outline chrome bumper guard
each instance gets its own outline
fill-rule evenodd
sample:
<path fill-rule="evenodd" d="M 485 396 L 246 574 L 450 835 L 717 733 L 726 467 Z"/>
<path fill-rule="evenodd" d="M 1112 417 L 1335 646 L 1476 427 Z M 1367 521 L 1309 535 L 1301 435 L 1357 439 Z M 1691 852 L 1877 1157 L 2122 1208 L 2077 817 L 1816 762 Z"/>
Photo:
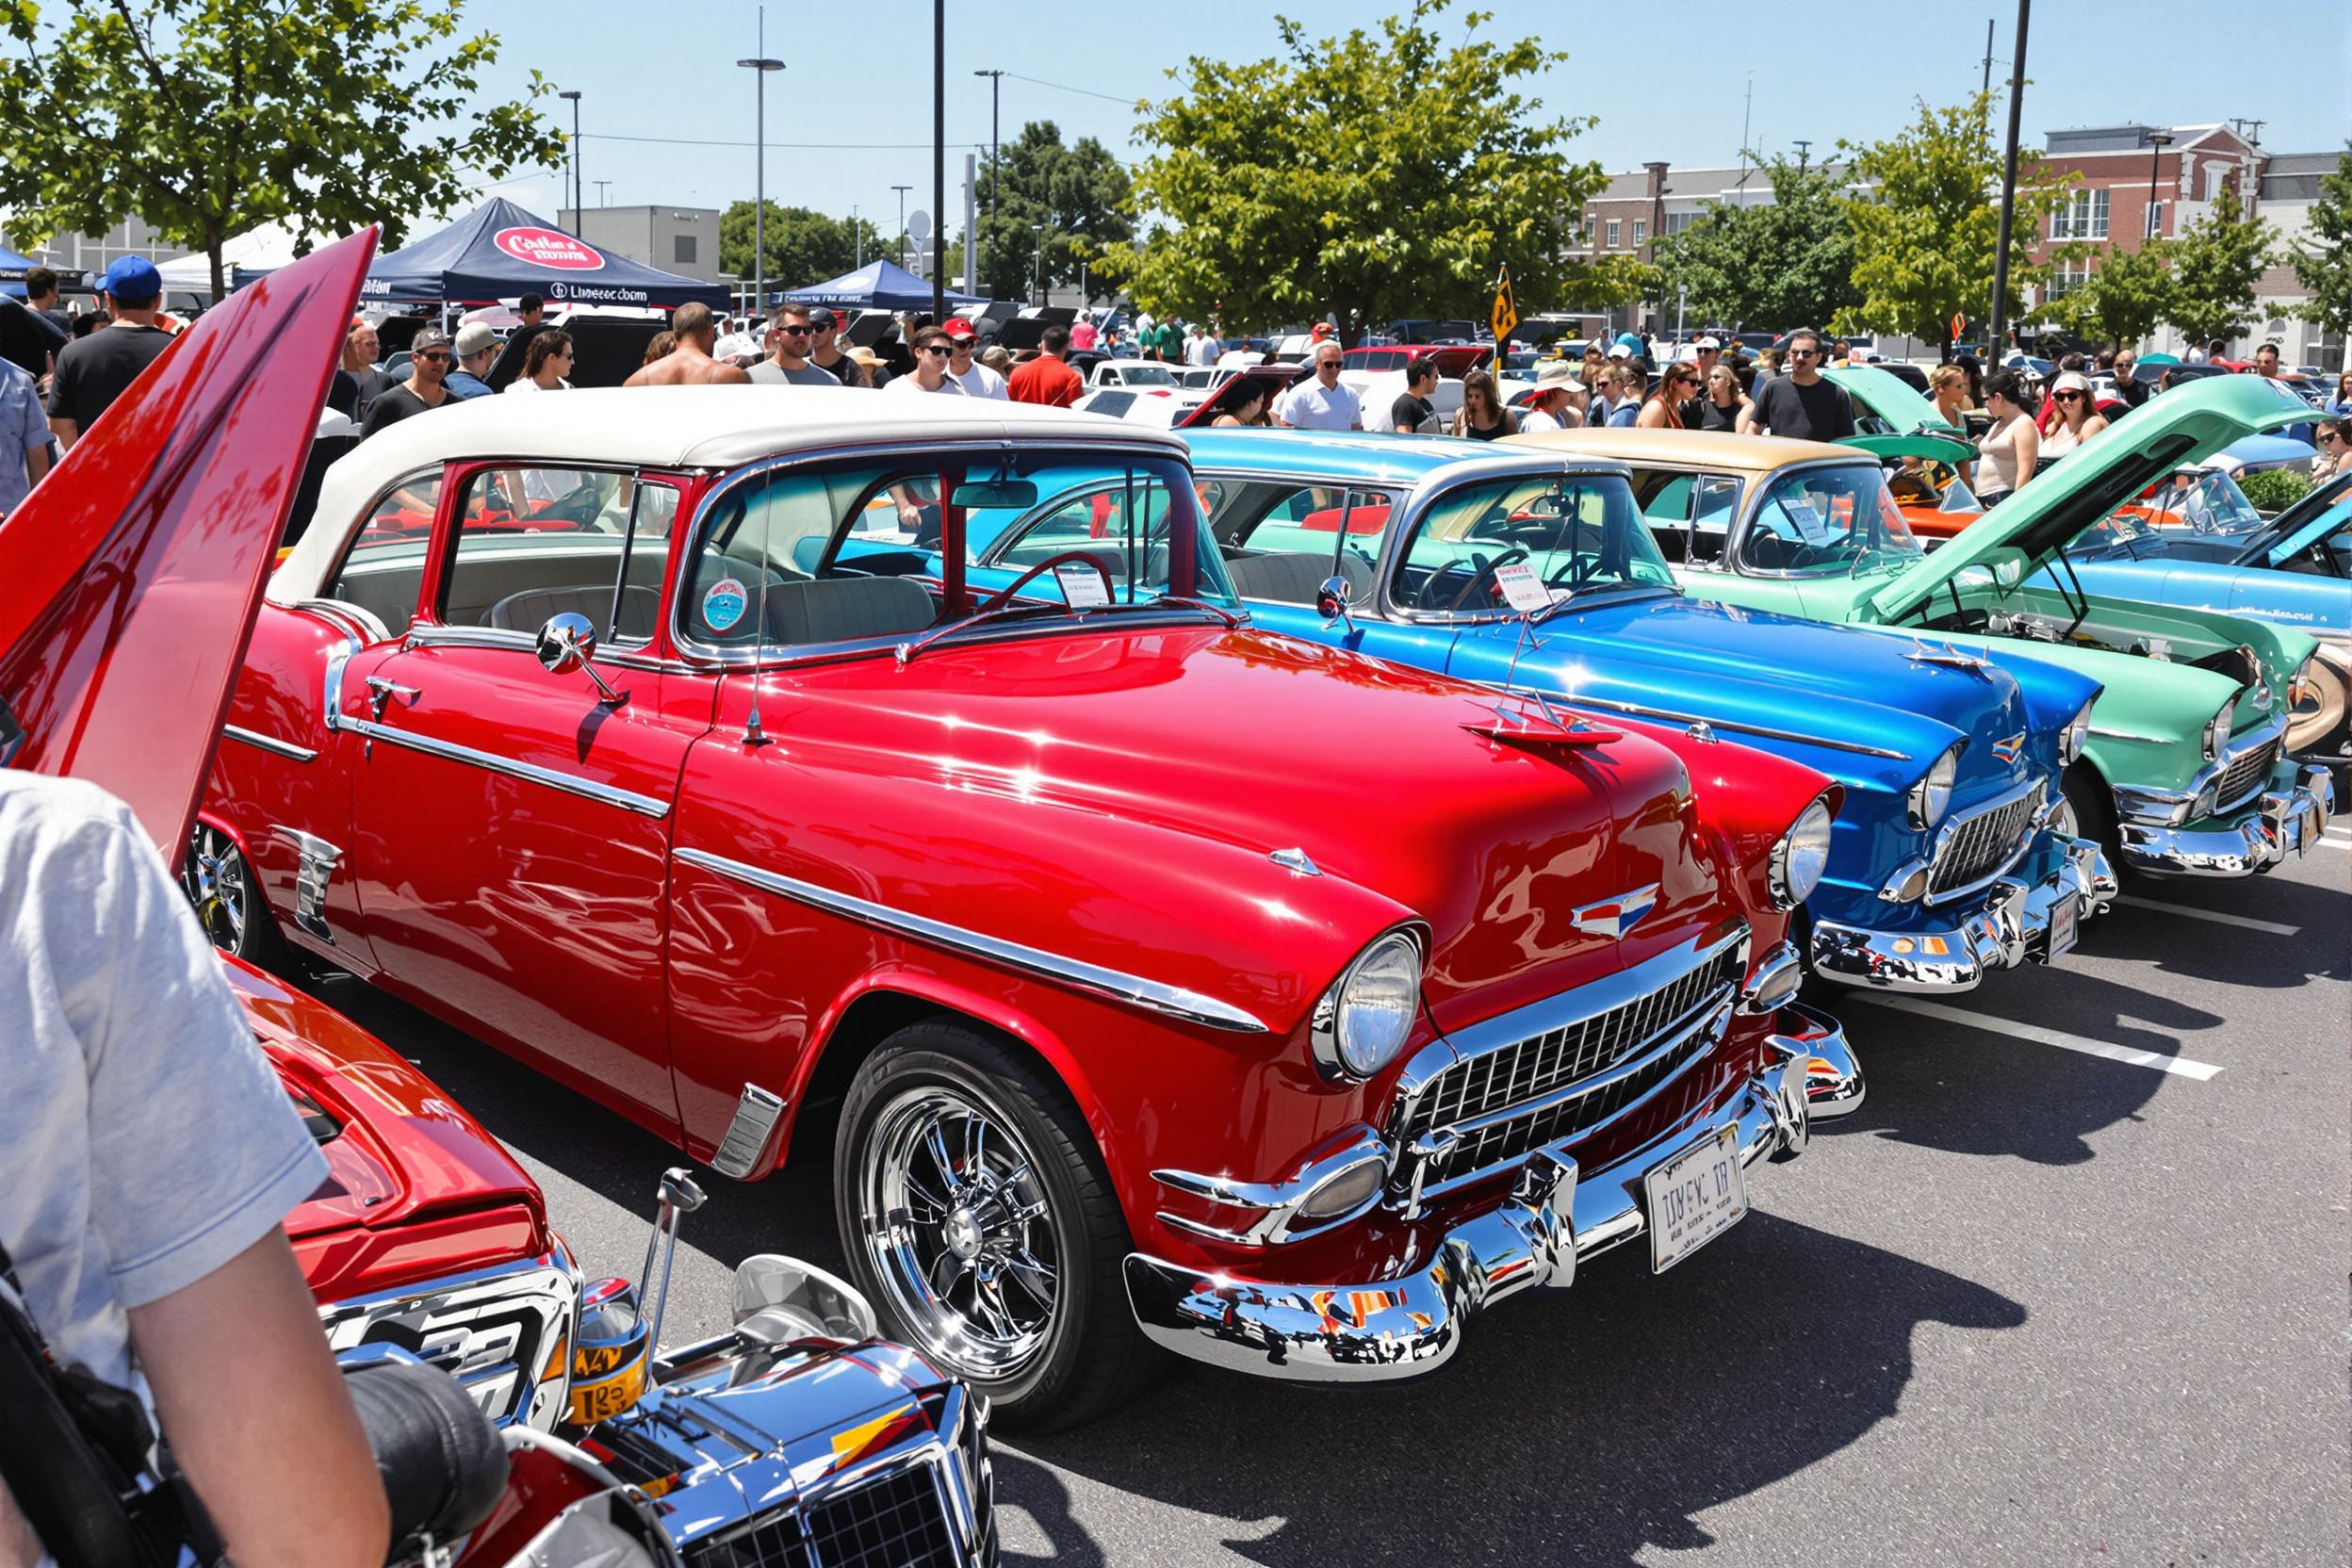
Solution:
<path fill-rule="evenodd" d="M 2126 819 L 2119 825 L 2124 863 L 2134 871 L 2153 875 L 2241 877 L 2267 871 L 2292 855 L 2308 852 L 2335 812 L 2333 778 L 2326 767 L 2283 761 L 2274 769 L 2269 785 L 2245 805 L 2194 826 L 2177 827 Z"/>
<path fill-rule="evenodd" d="M 1578 1263 L 1645 1233 L 1644 1172 L 1710 1131 L 1736 1125 L 1743 1164 L 1794 1158 L 1807 1144 L 1810 1120 L 1857 1109 L 1865 1094 L 1861 1071 L 1837 1021 L 1798 1004 L 1779 1008 L 1769 1042 L 1775 1059 L 1714 1113 L 1694 1119 L 1599 1172 L 1581 1172 L 1563 1143 L 1530 1155 L 1505 1202 L 1450 1228 L 1425 1266 L 1398 1277 L 1353 1284 L 1279 1283 L 1238 1278 L 1132 1252 L 1124 1265 L 1130 1302 L 1147 1336 L 1171 1351 L 1232 1369 L 1298 1380 L 1371 1381 L 1423 1376 L 1456 1354 L 1467 1324 L 1493 1304 L 1530 1288 L 1573 1286 Z"/>
<path fill-rule="evenodd" d="M 2066 899 L 2075 899 L 2078 922 L 2108 910 L 2119 890 L 2116 874 L 2097 842 L 2049 832 L 2018 863 L 1978 894 L 1973 913 L 1941 908 L 1931 913 L 1957 923 L 1906 931 L 1881 930 L 1826 921 L 1815 923 L 1808 944 L 1808 960 L 1816 973 L 1844 984 L 1895 990 L 1956 992 L 1971 989 L 1994 971 L 2050 961 L 2052 916 Z"/>

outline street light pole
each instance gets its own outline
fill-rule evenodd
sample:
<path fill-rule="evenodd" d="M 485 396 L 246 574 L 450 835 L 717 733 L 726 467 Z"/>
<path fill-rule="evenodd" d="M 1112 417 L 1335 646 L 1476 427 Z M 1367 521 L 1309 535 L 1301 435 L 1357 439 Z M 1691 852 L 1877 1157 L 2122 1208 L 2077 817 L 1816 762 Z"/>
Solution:
<path fill-rule="evenodd" d="M 856 253 L 855 270 L 862 268 L 862 225 L 859 220 L 858 204 L 852 204 L 852 222 L 854 242 Z"/>
<path fill-rule="evenodd" d="M 560 92 L 559 97 L 571 102 L 574 118 L 574 129 L 568 149 L 573 188 L 575 230 L 580 226 L 581 188 L 579 165 L 580 112 L 580 90 L 573 90 Z"/>
<path fill-rule="evenodd" d="M 990 198 L 988 213 L 991 228 L 996 218 L 998 187 L 1001 181 L 1001 145 L 1000 137 L 1001 78 L 1004 74 L 1001 69 L 976 70 L 973 75 L 989 77 L 991 81 Z M 974 243 L 972 277 L 975 282 L 984 275 L 979 267 L 980 252 Z"/>
<path fill-rule="evenodd" d="M 944 107 L 945 0 L 934 0 L 934 208 L 936 216 L 931 320 L 936 324 L 945 319 L 945 282 L 944 228 L 947 221 L 945 201 Z"/>
<path fill-rule="evenodd" d="M 2162 149 L 2170 144 L 2174 139 L 2168 132 L 2152 132 L 2148 138 L 2151 149 L 2151 159 L 2147 215 L 2144 224 L 2144 245 L 2158 238 L 2157 200 L 2160 156 Z"/>
<path fill-rule="evenodd" d="M 903 268 L 906 258 L 906 195 L 913 188 L 909 185 L 895 185 L 891 188 L 898 193 L 900 222 L 897 240 L 898 263 Z"/>
<path fill-rule="evenodd" d="M 754 71 L 756 77 L 755 249 L 754 312 L 764 313 L 766 309 L 764 286 L 764 82 L 766 74 L 785 69 L 784 61 L 760 57 L 737 60 L 737 66 Z M 759 16 L 759 43 L 764 48 L 764 7 L 760 7 Z"/>
<path fill-rule="evenodd" d="M 2017 28 L 2010 83 L 2003 179 L 1999 221 L 1986 353 L 1997 368 L 2005 346 L 2006 291 L 2013 228 L 2022 92 L 2026 67 L 2030 0 L 2018 0 Z"/>
<path fill-rule="evenodd" d="M 1040 222 L 1033 224 L 1033 230 L 1036 236 L 1033 268 L 1033 291 L 1037 296 L 1037 302 L 1040 307 L 1046 303 L 1041 279 L 1042 247 L 1042 234 L 1045 224 Z"/>

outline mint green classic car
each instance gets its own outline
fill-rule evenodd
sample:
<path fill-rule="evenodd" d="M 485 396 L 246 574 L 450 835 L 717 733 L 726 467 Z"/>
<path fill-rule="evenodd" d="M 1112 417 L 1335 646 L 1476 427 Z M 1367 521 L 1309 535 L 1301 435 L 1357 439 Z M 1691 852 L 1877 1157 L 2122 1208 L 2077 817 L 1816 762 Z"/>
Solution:
<path fill-rule="evenodd" d="M 2241 876 L 2263 871 L 2315 842 L 2335 805 L 2330 775 L 2289 760 L 2283 738 L 2298 683 L 2312 678 L 2316 643 L 2299 630 L 2213 612 L 2086 594 L 2060 552 L 2157 478 L 2247 434 L 2309 419 L 2309 405 L 2261 377 L 2200 379 L 2135 411 L 1928 556 L 1911 533 L 1870 456 L 1841 446 L 1689 432 L 1588 430 L 1513 439 L 1627 462 L 1653 531 L 1689 594 L 1719 602 L 1875 628 L 1913 640 L 1916 659 L 1954 663 L 2048 661 L 2100 681 L 2086 747 L 2061 781 L 2071 830 L 2102 841 L 2115 865 L 2145 874 Z"/>

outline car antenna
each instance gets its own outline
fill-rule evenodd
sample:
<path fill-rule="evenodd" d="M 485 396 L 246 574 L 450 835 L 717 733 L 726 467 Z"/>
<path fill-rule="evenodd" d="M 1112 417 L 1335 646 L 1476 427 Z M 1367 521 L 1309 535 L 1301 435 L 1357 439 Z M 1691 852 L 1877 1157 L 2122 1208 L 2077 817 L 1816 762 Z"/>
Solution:
<path fill-rule="evenodd" d="M 761 476 L 761 550 L 754 643 L 754 656 L 751 668 L 751 696 L 749 711 L 742 744 L 756 751 L 774 743 L 762 728 L 760 709 L 761 665 L 766 635 L 765 605 L 771 571 L 773 520 L 765 504 L 773 483 L 773 467 Z"/>

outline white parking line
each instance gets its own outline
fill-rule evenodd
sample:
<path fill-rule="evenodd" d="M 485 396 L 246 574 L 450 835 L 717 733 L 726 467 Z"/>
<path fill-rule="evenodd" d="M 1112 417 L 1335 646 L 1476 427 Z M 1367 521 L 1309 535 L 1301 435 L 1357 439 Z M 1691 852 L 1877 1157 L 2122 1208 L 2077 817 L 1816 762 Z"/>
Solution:
<path fill-rule="evenodd" d="M 1973 1012 L 1906 995 L 1870 993 L 1854 998 L 1886 1007 L 1950 1021 L 1973 1028 L 2201 1081 L 2209 1081 L 2224 1070 L 2219 1066 L 2087 1038 Z"/>
<path fill-rule="evenodd" d="M 2129 906 L 2157 910 L 2167 913 L 2280 936 L 2294 936 L 2299 934 L 2301 927 L 2223 912 L 2194 908 L 2164 901 L 2133 895 L 2121 895 L 2116 902 Z"/>

